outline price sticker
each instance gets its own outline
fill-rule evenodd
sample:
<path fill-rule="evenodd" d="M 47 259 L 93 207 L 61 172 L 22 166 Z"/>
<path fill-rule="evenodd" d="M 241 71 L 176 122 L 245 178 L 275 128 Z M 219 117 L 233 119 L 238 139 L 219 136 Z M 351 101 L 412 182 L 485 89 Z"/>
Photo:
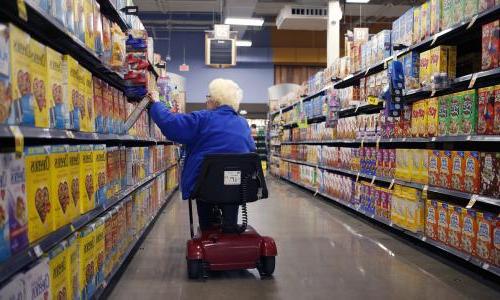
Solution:
<path fill-rule="evenodd" d="M 70 228 L 73 233 L 75 230 L 75 228 L 73 224 L 70 224 Z"/>
<path fill-rule="evenodd" d="M 358 103 L 354 112 L 355 114 L 357 112 L 360 106 L 360 103 Z"/>
<path fill-rule="evenodd" d="M 405 136 L 403 139 L 402 137 L 402 142 L 406 142 L 406 138 L 407 139 Z"/>
<path fill-rule="evenodd" d="M 37 258 L 41 257 L 43 255 L 43 251 L 40 246 L 41 245 L 36 245 L 33 249 L 35 254 Z"/>
<path fill-rule="evenodd" d="M 391 144 L 393 142 L 393 138 L 390 138 L 389 141 Z"/>
<path fill-rule="evenodd" d="M 360 147 L 363 148 L 364 146 L 364 142 L 365 138 L 364 137 L 361 139 L 361 143 Z"/>
<path fill-rule="evenodd" d="M 378 105 L 379 101 L 379 99 L 377 97 L 373 96 L 368 96 L 367 101 L 368 104 L 373 105 Z"/>
<path fill-rule="evenodd" d="M 478 17 L 478 14 L 477 14 L 474 16 L 473 17 L 466 28 L 466 30 L 470 29 L 474 24 Z"/>
<path fill-rule="evenodd" d="M 468 209 L 472 208 L 473 206 L 476 202 L 478 198 L 478 196 L 479 195 L 476 194 L 472 195 L 472 196 L 469 202 L 466 207 Z"/>
<path fill-rule="evenodd" d="M 472 140 L 471 139 L 471 135 L 468 135 L 466 139 L 468 141 Z"/>
<path fill-rule="evenodd" d="M 371 68 L 372 67 L 368 67 L 366 70 L 364 75 L 366 76 L 369 72 Z"/>
<path fill-rule="evenodd" d="M 371 185 L 374 185 L 375 179 L 376 181 L 376 176 L 373 176 L 371 181 Z"/>
<path fill-rule="evenodd" d="M 356 182 L 358 182 L 360 174 L 360 172 L 358 172 L 356 178 Z"/>
<path fill-rule="evenodd" d="M 468 86 L 468 89 L 470 89 L 474 86 L 478 75 L 476 74 L 478 73 L 475 73 L 473 74 Z"/>
<path fill-rule="evenodd" d="M 23 153 L 24 149 L 24 137 L 19 127 L 20 126 L 9 126 L 10 129 L 14 137 L 15 143 L 15 151 L 18 155 Z"/>
<path fill-rule="evenodd" d="M 395 179 L 392 179 L 388 189 L 392 189 L 394 185 L 395 181 Z"/>
<path fill-rule="evenodd" d="M 433 46 L 437 40 L 437 39 L 439 36 L 439 34 L 435 34 L 433 37 L 432 41 L 431 42 L 430 46 Z"/>
<path fill-rule="evenodd" d="M 436 137 L 432 137 L 431 140 L 433 142 L 435 142 L 436 141 Z"/>
<path fill-rule="evenodd" d="M 67 130 L 66 133 L 66 134 L 69 138 L 74 139 L 75 138 L 74 134 L 71 130 Z"/>
<path fill-rule="evenodd" d="M 484 263 L 482 266 L 482 267 L 484 270 L 488 270 L 490 266 L 488 263 Z"/>
<path fill-rule="evenodd" d="M 376 148 L 378 151 L 379 147 L 379 146 L 381 138 L 380 135 L 379 137 L 377 137 L 376 144 Z"/>
<path fill-rule="evenodd" d="M 426 240 L 426 236 L 423 236 L 421 240 L 425 242 Z"/>
<path fill-rule="evenodd" d="M 17 4 L 18 12 L 19 17 L 26 22 L 28 21 L 28 16 L 26 7 L 25 2 L 25 0 L 17 0 Z"/>

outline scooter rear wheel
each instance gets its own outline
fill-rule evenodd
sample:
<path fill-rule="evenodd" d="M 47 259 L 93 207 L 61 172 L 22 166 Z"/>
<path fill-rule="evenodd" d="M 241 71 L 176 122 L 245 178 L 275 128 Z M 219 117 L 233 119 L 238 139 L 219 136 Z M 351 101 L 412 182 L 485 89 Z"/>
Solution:
<path fill-rule="evenodd" d="M 258 270 L 261 276 L 270 276 L 274 273 L 275 267 L 275 256 L 262 256 L 258 268 Z"/>
<path fill-rule="evenodd" d="M 187 260 L 188 275 L 189 279 L 197 279 L 201 277 L 202 276 L 203 268 L 202 260 Z"/>

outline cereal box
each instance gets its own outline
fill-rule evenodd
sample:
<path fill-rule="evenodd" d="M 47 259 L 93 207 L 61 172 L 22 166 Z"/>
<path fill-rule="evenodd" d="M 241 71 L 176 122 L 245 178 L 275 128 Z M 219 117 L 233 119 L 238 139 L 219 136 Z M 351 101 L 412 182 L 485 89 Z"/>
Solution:
<path fill-rule="evenodd" d="M 56 19 L 63 27 L 66 27 L 66 15 L 68 7 L 69 6 L 65 3 L 69 1 L 59 0 L 48 0 L 49 4 L 48 6 L 50 15 Z M 72 1 L 69 2 L 71 2 L 70 7 L 72 7 Z"/>
<path fill-rule="evenodd" d="M 50 287 L 51 287 L 48 258 L 42 258 L 38 263 L 24 274 L 23 279 L 24 277 L 25 288 L 27 299 L 34 300 L 41 300 L 52 299 L 51 291 Z"/>
<path fill-rule="evenodd" d="M 439 108 L 438 98 L 434 97 L 427 100 L 427 109 L 426 113 L 427 119 L 427 135 L 431 137 L 437 136 L 439 124 L 438 110 Z"/>
<path fill-rule="evenodd" d="M 442 0 L 430 0 L 430 35 L 437 34 L 440 30 L 440 24 L 442 17 Z"/>
<path fill-rule="evenodd" d="M 76 98 L 75 102 L 78 108 L 79 113 L 78 117 L 79 117 L 79 130 L 83 132 L 89 132 L 88 125 L 88 121 L 86 100 L 86 76 L 87 70 L 81 66 L 78 66 L 78 71 L 77 75 L 78 81 L 78 88 L 77 92 L 75 96 Z"/>
<path fill-rule="evenodd" d="M 447 61 L 448 59 L 447 70 L 448 78 L 451 79 L 455 79 L 456 77 L 457 54 L 457 50 L 456 46 L 441 46 L 446 48 L 447 50 Z"/>
<path fill-rule="evenodd" d="M 69 187 L 70 201 L 68 207 L 69 216 L 69 220 L 73 220 L 80 215 L 80 205 L 81 198 L 80 187 L 80 158 L 79 147 L 76 145 L 72 145 L 67 147 L 68 153 L 68 160 L 69 164 L 68 168 L 69 178 Z"/>
<path fill-rule="evenodd" d="M 440 151 L 440 160 L 439 181 L 439 185 L 442 187 L 447 188 L 451 188 L 452 163 L 451 158 L 451 151 L 445 150 L 444 151 Z"/>
<path fill-rule="evenodd" d="M 80 213 L 83 214 L 95 207 L 95 194 L 96 188 L 94 170 L 94 158 L 93 154 L 92 145 L 80 145 L 79 148 L 81 162 L 80 163 L 80 176 L 79 180 L 80 184 Z"/>
<path fill-rule="evenodd" d="M 95 126 L 95 131 L 99 133 L 104 133 L 103 126 L 102 103 L 103 99 L 102 98 L 103 96 L 102 83 L 100 79 L 96 77 L 93 77 L 93 90 L 94 104 Z"/>
<path fill-rule="evenodd" d="M 448 134 L 449 122 L 449 108 L 451 95 L 446 95 L 438 97 L 438 136 L 447 136 Z"/>
<path fill-rule="evenodd" d="M 494 85 L 494 110 L 493 133 L 497 135 L 500 135 L 500 85 L 496 85 L 495 87 Z"/>
<path fill-rule="evenodd" d="M 418 114 L 419 118 L 418 127 L 418 136 L 421 137 L 426 137 L 427 135 L 428 130 L 427 105 L 427 100 L 420 100 L 421 104 L 420 103 Z"/>
<path fill-rule="evenodd" d="M 427 51 L 421 52 L 419 62 L 420 60 L 420 68 L 419 75 L 420 83 L 423 85 L 430 85 L 431 67 L 430 69 L 431 63 L 431 52 L 432 51 L 428 50 Z"/>
<path fill-rule="evenodd" d="M 414 13 L 413 12 L 413 8 L 411 8 L 403 15 L 404 17 L 404 32 L 402 36 L 404 40 L 404 44 L 408 46 L 412 44 L 412 40 L 413 26 L 414 25 L 413 18 Z"/>
<path fill-rule="evenodd" d="M 460 115 L 462 116 L 462 120 L 461 125 L 459 129 L 459 133 L 465 135 L 470 135 L 475 134 L 476 130 L 477 114 L 477 99 L 476 90 L 468 90 L 460 93 L 462 94 L 460 98 L 462 102 L 460 108 Z"/>
<path fill-rule="evenodd" d="M 429 68 L 430 72 L 430 76 L 435 76 L 436 74 L 443 73 L 447 73 L 448 69 L 448 52 L 446 47 L 444 46 L 437 46 L 439 47 L 432 48 L 430 51 L 430 64 Z"/>
<path fill-rule="evenodd" d="M 478 0 L 461 0 L 463 16 L 463 20 L 468 20 L 472 18 L 478 11 Z"/>
<path fill-rule="evenodd" d="M 462 222 L 463 222 L 461 238 L 461 250 L 469 254 L 474 255 L 477 253 L 475 248 L 476 246 L 477 232 L 476 211 L 471 209 L 462 209 Z"/>
<path fill-rule="evenodd" d="M 79 263 L 79 277 L 80 299 L 90 299 L 94 292 L 96 287 L 95 282 L 96 269 L 95 264 L 95 228 L 94 224 L 90 224 L 83 229 L 79 233 L 78 239 Z"/>
<path fill-rule="evenodd" d="M 90 132 L 94 132 L 95 130 L 95 111 L 93 95 L 93 81 L 91 72 L 87 70 L 85 70 L 84 75 L 85 84 L 86 88 L 85 93 L 86 117 L 86 123 L 87 131 Z"/>
<path fill-rule="evenodd" d="M 449 125 L 449 126 L 447 130 L 449 136 L 454 136 L 458 135 L 460 131 L 459 130 L 462 123 L 462 115 L 460 114 L 461 108 L 460 110 L 463 96 L 462 98 L 462 93 L 455 93 L 451 95 L 449 103 L 449 120 L 450 118 Z"/>
<path fill-rule="evenodd" d="M 8 176 L 8 170 L 3 164 L 4 158 L 4 154 L 0 153 L 0 262 L 7 260 L 11 255 L 10 238 L 9 223 L 8 200 L 7 190 Z"/>
<path fill-rule="evenodd" d="M 498 162 L 500 159 L 500 153 L 490 152 L 480 152 L 480 158 L 481 162 L 480 164 L 481 168 L 481 172 L 480 176 L 481 180 L 481 184 L 480 191 L 482 195 L 496 196 L 496 189 L 500 183 L 499 180 L 499 172 L 500 172 L 497 168 Z"/>
<path fill-rule="evenodd" d="M 85 43 L 85 27 L 86 29 L 85 22 L 84 1 L 88 1 L 86 0 L 74 0 L 73 5 L 74 13 L 73 11 L 74 21 L 74 32 L 76 36 L 81 42 Z"/>
<path fill-rule="evenodd" d="M 449 217 L 449 214 L 448 203 L 439 202 L 437 203 L 438 217 L 438 230 L 437 239 L 441 242 L 445 244 L 449 243 L 448 242 Z"/>
<path fill-rule="evenodd" d="M 429 184 L 432 185 L 440 185 L 440 180 L 439 182 L 440 174 L 440 166 L 441 168 L 440 154 L 438 150 L 428 150 L 428 163 L 429 167 L 428 170 L 428 174 Z"/>
<path fill-rule="evenodd" d="M 69 171 L 69 157 L 66 145 L 50 146 L 51 180 L 51 192 L 50 196 L 51 200 L 51 206 L 53 209 L 53 231 L 69 223 L 70 221 L 70 189 L 71 177 Z"/>
<path fill-rule="evenodd" d="M 430 11 L 429 2 L 427 1 L 420 6 L 420 36 L 419 34 L 420 40 L 422 40 L 428 38 L 430 34 L 430 20 L 431 22 L 430 15 Z"/>
<path fill-rule="evenodd" d="M 28 231 L 29 241 L 33 242 L 46 235 L 52 231 L 53 227 L 53 216 L 54 210 L 51 199 L 51 193 L 50 170 L 51 167 L 48 147 L 40 146 L 38 147 L 31 147 L 25 148 L 26 182 L 31 183 L 27 185 L 28 213 Z"/>
<path fill-rule="evenodd" d="M 480 134 L 486 134 L 486 135 L 494 133 L 494 124 L 495 112 L 494 108 L 495 100 L 494 87 L 487 87 L 478 89 L 478 110 L 477 133 Z"/>
<path fill-rule="evenodd" d="M 95 42 L 94 25 L 94 21 L 92 0 L 84 0 L 83 6 L 84 14 L 83 18 L 85 19 L 84 22 L 85 29 L 84 32 L 84 39 L 86 46 L 92 50 L 96 49 L 95 48 Z"/>
<path fill-rule="evenodd" d="M 413 36 L 412 41 L 414 44 L 419 42 L 420 40 L 421 28 L 422 24 L 421 13 L 421 6 L 417 7 L 414 7 L 413 12 Z"/>
<path fill-rule="evenodd" d="M 30 41 L 30 67 L 29 72 L 32 76 L 31 89 L 34 98 L 33 109 L 36 127 L 49 128 L 49 110 L 48 97 L 47 74 L 47 59 L 45 46 L 31 38 Z"/>
<path fill-rule="evenodd" d="M 438 239 L 438 201 L 434 200 L 427 199 L 425 208 L 426 208 L 425 232 L 425 235 L 429 238 L 436 240 Z"/>
<path fill-rule="evenodd" d="M 64 242 L 57 246 L 49 252 L 49 261 L 50 287 L 52 298 L 57 300 L 64 299 L 70 299 L 69 292 L 70 288 L 68 284 L 68 275 L 69 267 L 67 258 L 68 252 L 66 247 L 68 243 Z"/>
<path fill-rule="evenodd" d="M 442 0 L 442 19 L 441 30 L 444 30 L 454 25 L 455 13 L 457 9 L 454 4 L 455 0 Z"/>
<path fill-rule="evenodd" d="M 30 73 L 31 58 L 30 55 L 30 36 L 12 24 L 9 24 L 10 46 L 9 50 L 10 54 L 10 63 L 12 98 L 11 108 L 8 120 L 8 124 L 18 124 L 30 126 L 35 126 L 34 105 L 34 101 L 31 86 L 32 78 L 33 74 Z"/>
<path fill-rule="evenodd" d="M 496 19 L 496 21 L 483 25 L 482 32 L 482 70 L 486 70 L 498 67 L 499 62 L 500 48 L 499 27 L 500 21 Z"/>
<path fill-rule="evenodd" d="M 497 216 L 494 221 L 493 228 L 493 235 L 494 253 L 493 255 L 494 259 L 494 263 L 496 266 L 500 266 L 500 217 Z"/>
<path fill-rule="evenodd" d="M 104 144 L 93 145 L 94 170 L 94 186 L 96 187 L 95 206 L 103 204 L 106 200 L 106 186 L 107 182 L 106 175 L 106 145 Z"/>
<path fill-rule="evenodd" d="M 103 132 L 105 133 L 109 133 L 111 112 L 112 95 L 111 88 L 107 83 L 103 82 L 102 83 L 102 104 L 101 108 L 102 110 L 103 128 Z"/>
<path fill-rule="evenodd" d="M 412 109 L 411 128 L 411 133 L 413 137 L 418 137 L 418 134 L 419 124 L 421 121 L 420 115 L 419 114 L 422 102 L 421 101 L 417 101 L 412 104 Z"/>
<path fill-rule="evenodd" d="M 452 205 L 448 205 L 449 222 L 448 227 L 448 240 L 447 244 L 460 250 L 461 243 L 460 245 L 461 240 L 463 223 L 463 214 L 462 212 L 464 209 L 458 206 Z"/>
<path fill-rule="evenodd" d="M 465 163 L 464 186 L 463 190 L 472 193 L 479 193 L 480 187 L 480 162 L 479 153 L 476 151 L 465 151 L 464 154 Z"/>
<path fill-rule="evenodd" d="M 482 259 L 487 262 L 494 263 L 494 256 L 493 235 L 493 231 L 496 215 L 488 212 L 481 212 L 476 212 L 477 230 L 477 236 L 475 248 L 476 248 L 476 256 Z"/>
<path fill-rule="evenodd" d="M 22 273 L 15 276 L 8 283 L 2 287 L 1 292 L 2 299 L 13 300 L 23 300 L 27 299 L 26 296 L 25 284 L 24 273 L 23 275 Z"/>
<path fill-rule="evenodd" d="M 464 186 L 465 166 L 465 162 L 464 151 L 452 151 L 452 158 L 451 156 L 452 164 L 452 165 L 451 188 L 457 190 L 464 190 Z"/>
<path fill-rule="evenodd" d="M 0 24 L 0 99 L 4 99 L 0 103 L 0 124 L 7 123 L 11 106 L 12 99 L 10 81 L 10 57 L 9 40 L 9 36 L 8 27 L 4 24 Z"/>
<path fill-rule="evenodd" d="M 96 287 L 103 283 L 104 279 L 105 279 L 104 274 L 104 268 L 105 246 L 105 226 L 104 221 L 105 223 L 105 218 L 100 218 L 95 224 L 95 252 L 96 254 L 94 258 L 94 264 L 96 267 Z"/>
<path fill-rule="evenodd" d="M 78 300 L 80 295 L 79 282 L 79 252 L 78 237 L 78 233 L 74 233 L 66 240 L 67 246 L 67 255 L 66 255 L 68 271 L 67 270 L 68 293 L 68 300 Z"/>
<path fill-rule="evenodd" d="M 13 255 L 28 247 L 28 235 L 27 231 L 28 221 L 28 215 L 26 199 L 25 180 L 25 165 L 24 156 L 13 153 L 5 153 L 0 155 L 0 165 L 5 173 L 5 186 L 6 188 L 0 197 L 6 197 L 8 205 L 8 210 L 3 212 L 8 213 L 8 221 L 10 250 Z"/>
<path fill-rule="evenodd" d="M 67 103 L 64 99 L 63 94 L 63 84 L 62 61 L 62 55 L 49 47 L 46 47 L 47 65 L 47 83 L 46 87 L 48 95 L 49 114 L 50 126 L 52 128 L 65 129 L 67 124 L 69 124 L 69 115 Z"/>
<path fill-rule="evenodd" d="M 69 123 L 67 129 L 80 130 L 80 121 L 81 117 L 80 104 L 80 68 L 77 61 L 68 55 L 63 55 L 63 80 L 64 78 L 63 87 L 63 96 L 68 106 L 69 114 Z"/>

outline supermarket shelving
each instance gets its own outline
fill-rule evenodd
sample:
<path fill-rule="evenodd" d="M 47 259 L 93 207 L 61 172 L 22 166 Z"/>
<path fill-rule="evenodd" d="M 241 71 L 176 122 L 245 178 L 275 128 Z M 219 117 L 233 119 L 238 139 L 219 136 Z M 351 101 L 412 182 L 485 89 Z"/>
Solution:
<path fill-rule="evenodd" d="M 372 144 L 411 143 L 418 143 L 422 144 L 433 143 L 456 142 L 467 143 L 472 142 L 495 143 L 500 142 L 500 136 L 486 135 L 469 135 L 465 136 L 443 136 L 423 138 L 384 138 L 372 137 L 352 139 L 323 140 L 299 141 L 282 141 L 281 145 L 294 144 L 308 144 L 325 145 L 348 144 Z"/>
<path fill-rule="evenodd" d="M 110 0 L 97 0 L 97 1 L 100 5 L 101 13 L 105 14 L 111 21 L 117 23 L 124 32 L 128 29 L 130 28 L 130 27 L 123 18 L 120 14 L 118 9 L 115 6 Z"/>
<path fill-rule="evenodd" d="M 125 82 L 122 76 L 102 63 L 97 55 L 82 42 L 65 28 L 51 16 L 37 8 L 37 6 L 33 4 L 33 0 L 25 0 L 28 17 L 27 22 L 20 18 L 18 12 L 17 0 L 2 0 L 2 5 L 0 5 L 0 21 L 11 22 L 44 44 L 63 54 L 69 54 L 94 75 L 117 88 L 124 91 Z M 112 5 L 108 0 L 100 0 L 101 5 L 107 2 Z M 109 17 L 108 11 L 105 4 L 105 9 L 103 12 Z"/>
<path fill-rule="evenodd" d="M 45 237 L 34 243 L 26 249 L 10 258 L 6 261 L 0 264 L 0 285 L 11 277 L 36 261 L 43 253 L 47 253 L 50 249 L 56 246 L 71 235 L 93 221 L 97 218 L 122 201 L 133 192 L 147 184 L 160 175 L 164 173 L 169 169 L 177 165 L 177 163 L 173 163 L 164 169 L 146 178 L 122 191 L 118 194 L 114 196 L 105 203 L 82 215 L 75 220 L 51 233 Z"/>
<path fill-rule="evenodd" d="M 500 267 L 493 266 L 486 262 L 482 261 L 475 257 L 457 250 L 442 243 L 437 241 L 431 240 L 421 233 L 415 233 L 400 227 L 387 220 L 379 218 L 372 214 L 368 214 L 350 203 L 338 199 L 320 191 L 318 188 L 306 185 L 283 176 L 279 176 L 279 177 L 301 187 L 311 191 L 323 197 L 333 201 L 369 219 L 374 221 L 379 224 L 390 227 L 405 235 L 422 242 L 435 247 L 445 252 L 453 255 L 475 266 L 487 271 L 496 276 L 500 276 Z"/>
<path fill-rule="evenodd" d="M 481 195 L 464 192 L 430 185 L 406 181 L 388 177 L 369 175 L 356 171 L 333 167 L 323 166 L 319 164 L 315 164 L 293 159 L 281 158 L 284 161 L 315 167 L 320 169 L 327 170 L 350 175 L 365 179 L 393 184 L 397 184 L 418 189 L 455 197 L 469 200 L 475 197 L 475 201 L 500 207 L 500 199 Z"/>
<path fill-rule="evenodd" d="M 284 112 L 289 110 L 293 108 L 293 107 L 301 102 L 305 102 L 310 100 L 313 98 L 322 94 L 329 89 L 326 87 L 312 94 L 302 98 L 302 99 L 282 108 L 281 109 L 276 111 L 270 112 L 271 117 L 272 116 L 281 112 Z"/>
<path fill-rule="evenodd" d="M 464 21 L 452 27 L 439 32 L 420 42 L 410 46 L 406 47 L 402 51 L 397 51 L 394 55 L 383 60 L 371 66 L 349 75 L 342 79 L 332 78 L 332 80 L 336 89 L 349 87 L 358 83 L 360 78 L 380 72 L 387 68 L 388 62 L 395 59 L 400 56 L 415 50 L 424 51 L 447 42 L 460 39 L 472 28 L 486 23 L 493 20 L 498 19 L 500 12 L 500 6 L 498 5 L 476 15 L 469 20 Z"/>
<path fill-rule="evenodd" d="M 133 255 L 136 251 L 139 246 L 142 242 L 147 236 L 160 215 L 162 211 L 169 202 L 174 193 L 177 191 L 178 187 L 176 187 L 168 193 L 163 204 L 161 206 L 156 215 L 151 217 L 148 223 L 140 233 L 136 237 L 136 238 L 125 252 L 125 253 L 117 265 L 103 282 L 97 289 L 91 299 L 105 299 L 108 294 L 113 286 L 113 282 L 119 279 L 119 277 L 126 266 L 128 261 Z"/>

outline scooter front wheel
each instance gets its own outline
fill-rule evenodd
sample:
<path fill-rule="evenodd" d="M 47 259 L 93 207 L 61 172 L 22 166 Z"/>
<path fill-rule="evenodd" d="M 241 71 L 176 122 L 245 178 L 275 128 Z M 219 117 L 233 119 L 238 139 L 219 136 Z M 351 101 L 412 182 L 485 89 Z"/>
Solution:
<path fill-rule="evenodd" d="M 189 279 L 198 279 L 202 276 L 203 268 L 202 260 L 189 260 L 188 258 L 187 262 L 188 276 Z"/>

